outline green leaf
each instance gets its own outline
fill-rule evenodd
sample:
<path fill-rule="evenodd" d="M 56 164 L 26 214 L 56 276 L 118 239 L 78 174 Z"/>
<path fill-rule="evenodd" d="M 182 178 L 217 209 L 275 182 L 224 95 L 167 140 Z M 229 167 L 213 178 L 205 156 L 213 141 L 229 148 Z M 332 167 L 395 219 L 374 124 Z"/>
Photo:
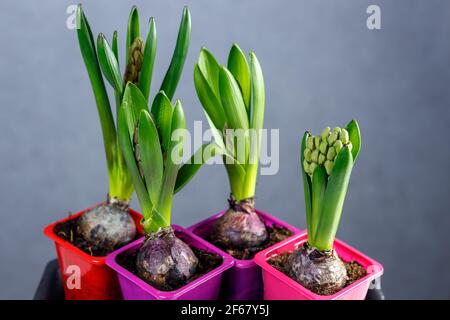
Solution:
<path fill-rule="evenodd" d="M 209 52 L 207 48 L 203 47 L 200 52 L 198 62 L 198 66 L 209 85 L 216 97 L 220 96 L 219 85 L 219 65 L 217 61 L 210 51 Z"/>
<path fill-rule="evenodd" d="M 314 242 L 310 244 L 322 251 L 333 249 L 333 244 L 339 224 L 346 195 L 353 165 L 353 158 L 352 154 L 346 145 L 337 156 L 327 185 L 323 202 L 323 207 Z"/>
<path fill-rule="evenodd" d="M 130 136 L 133 137 L 134 133 L 134 129 L 138 125 L 138 121 L 142 110 L 148 111 L 147 101 L 139 89 L 135 84 L 129 82 L 126 86 L 123 98 L 122 104 L 125 108 L 126 113 L 127 111 L 128 128 L 130 131 Z"/>
<path fill-rule="evenodd" d="M 314 241 L 317 228 L 319 223 L 324 202 L 326 186 L 327 186 L 327 176 L 325 168 L 321 165 L 316 167 L 313 173 L 312 180 L 312 186 L 311 190 L 312 192 L 312 210 L 310 222 L 311 222 L 311 228 L 308 230 L 311 234 L 311 238 Z"/>
<path fill-rule="evenodd" d="M 231 192 L 238 202 L 246 198 L 243 194 L 242 189 L 246 173 L 244 168 L 239 164 L 235 162 L 234 164 L 225 164 L 225 167 L 228 175 L 231 191 Z M 226 159 L 224 159 L 225 163 Z"/>
<path fill-rule="evenodd" d="M 177 160 L 181 160 L 184 147 L 184 136 L 182 136 L 177 140 L 172 140 L 174 139 L 173 135 L 176 130 L 186 128 L 184 112 L 181 103 L 177 99 L 173 113 L 171 126 L 172 136 L 169 148 L 165 160 L 165 167 L 162 186 L 159 200 L 157 208 L 157 211 L 161 213 L 166 221 L 170 221 L 170 215 L 173 195 L 178 172 L 180 165 Z M 181 158 L 175 160 L 174 156 Z"/>
<path fill-rule="evenodd" d="M 100 66 L 103 73 L 105 77 L 115 90 L 120 97 L 122 95 L 123 87 L 118 63 L 115 55 L 113 51 L 109 45 L 104 35 L 100 33 L 97 39 L 97 52 Z"/>
<path fill-rule="evenodd" d="M 126 44 L 126 63 L 128 63 L 129 57 L 129 51 L 131 47 L 131 46 L 136 38 L 140 37 L 139 15 L 138 11 L 136 6 L 133 6 L 130 13 L 128 21 L 127 33 Z"/>
<path fill-rule="evenodd" d="M 194 84 L 196 89 L 197 95 L 205 111 L 214 124 L 216 128 L 221 130 L 224 128 L 225 120 L 226 120 L 225 115 L 219 96 L 214 93 L 214 91 L 206 79 L 198 64 L 196 64 L 194 68 Z"/>
<path fill-rule="evenodd" d="M 223 154 L 223 150 L 215 143 L 204 143 L 195 153 L 187 162 L 183 164 L 179 170 L 175 186 L 175 193 L 179 192 L 195 175 L 204 163 L 205 163 L 210 159 L 215 157 L 215 156 Z M 208 151 L 206 155 L 204 159 L 205 151 Z"/>
<path fill-rule="evenodd" d="M 171 101 L 174 94 L 181 75 L 189 47 L 191 30 L 191 19 L 189 9 L 184 6 L 182 18 L 180 25 L 175 49 L 174 50 L 171 62 L 163 81 L 160 90 L 164 91 Z"/>
<path fill-rule="evenodd" d="M 352 120 L 346 127 L 346 131 L 347 130 L 349 134 L 349 138 L 352 144 L 352 151 L 353 161 L 356 161 L 356 159 L 360 151 L 361 147 L 361 139 L 359 126 L 356 120 Z"/>
<path fill-rule="evenodd" d="M 304 170 L 303 166 L 304 154 L 307 138 L 311 135 L 306 131 L 301 142 L 300 155 L 300 170 L 302 175 L 304 191 L 304 198 L 306 214 L 306 220 L 308 232 L 308 241 L 311 245 L 312 239 L 313 241 L 311 230 L 313 230 L 311 221 L 312 213 L 312 199 L 311 197 L 312 193 L 311 186 L 312 182 L 308 174 Z"/>
<path fill-rule="evenodd" d="M 138 134 L 139 138 L 140 153 L 145 180 L 145 183 L 152 203 L 156 205 L 158 203 L 162 180 L 163 174 L 163 156 L 161 150 L 160 141 L 156 127 L 149 113 L 145 110 L 143 110 L 140 115 Z"/>
<path fill-rule="evenodd" d="M 126 110 L 130 106 L 123 105 L 119 108 L 118 117 L 118 138 L 121 150 L 125 160 L 128 169 L 142 209 L 144 218 L 147 219 L 151 218 L 153 204 L 152 203 L 139 170 L 134 154 L 132 140 L 132 136 L 130 136 L 130 132 L 134 132 L 134 127 L 129 128 L 128 125 L 130 122 L 126 117 L 132 113 Z"/>
<path fill-rule="evenodd" d="M 251 141 L 252 144 L 249 149 L 250 154 L 246 171 L 245 183 L 243 188 L 245 197 L 253 197 L 255 194 L 256 183 L 258 171 L 260 153 L 261 133 L 264 123 L 265 95 L 264 82 L 262 70 L 256 55 L 251 52 L 250 54 L 251 74 L 251 85 L 252 95 L 249 108 L 251 111 L 250 117 L 251 116 L 250 125 L 254 132 L 253 139 L 257 138 L 256 141 Z"/>
<path fill-rule="evenodd" d="M 150 18 L 149 25 L 149 29 L 145 45 L 141 71 L 139 79 L 139 87 L 147 101 L 149 98 L 150 89 L 153 69 L 156 52 L 157 44 L 157 39 L 156 28 L 155 23 L 153 18 Z"/>
<path fill-rule="evenodd" d="M 172 112 L 173 114 L 172 105 L 170 101 L 163 91 L 160 91 L 155 97 L 152 106 L 151 111 L 153 115 L 156 120 L 156 124 L 158 128 L 162 144 L 165 151 L 167 151 L 169 147 L 171 136 Z"/>
<path fill-rule="evenodd" d="M 249 127 L 249 123 L 248 119 L 245 105 L 238 85 L 232 74 L 224 67 L 220 67 L 219 80 L 220 94 L 221 100 L 227 120 L 230 128 L 235 129 L 242 129 L 247 130 Z"/>
<path fill-rule="evenodd" d="M 238 83 L 241 90 L 245 105 L 249 110 L 250 104 L 250 93 L 251 87 L 250 70 L 246 58 L 244 54 L 238 45 L 234 43 L 231 49 L 228 57 L 227 68 L 232 74 L 235 78 Z"/>
<path fill-rule="evenodd" d="M 114 31 L 112 39 L 112 50 L 114 54 L 118 65 L 118 69 L 120 70 L 119 55 L 118 50 L 118 32 L 116 31 Z"/>
<path fill-rule="evenodd" d="M 106 90 L 100 68 L 98 63 L 94 41 L 90 27 L 82 9 L 81 4 L 77 8 L 76 16 L 77 26 L 77 34 L 81 52 L 89 77 L 94 94 L 101 125 L 109 176 L 115 170 L 115 166 L 117 154 L 117 143 L 116 130 L 108 96 Z"/>

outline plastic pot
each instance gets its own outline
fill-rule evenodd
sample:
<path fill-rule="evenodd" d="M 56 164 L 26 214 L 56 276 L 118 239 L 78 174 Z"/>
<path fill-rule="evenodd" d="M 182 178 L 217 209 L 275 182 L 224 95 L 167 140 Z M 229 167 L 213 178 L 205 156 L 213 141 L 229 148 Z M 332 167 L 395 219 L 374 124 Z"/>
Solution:
<path fill-rule="evenodd" d="M 186 229 L 176 225 L 172 225 L 176 235 L 190 246 L 210 252 L 219 255 L 223 258 L 222 264 L 216 268 L 178 289 L 171 291 L 163 291 L 156 289 L 134 274 L 117 263 L 117 256 L 124 252 L 130 252 L 138 250 L 141 246 L 145 238 L 143 237 L 113 252 L 107 256 L 106 261 L 107 265 L 117 272 L 118 277 L 124 300 L 215 300 L 218 298 L 223 272 L 232 267 L 234 263 L 232 257 L 207 242 Z"/>
<path fill-rule="evenodd" d="M 287 239 L 269 248 L 258 253 L 255 257 L 255 261 L 263 269 L 264 289 L 264 300 L 361 300 L 365 299 L 367 292 L 372 281 L 383 274 L 383 268 L 381 264 L 365 255 L 347 244 L 337 239 L 334 241 L 334 247 L 341 259 L 345 261 L 356 261 L 366 269 L 367 273 L 364 277 L 358 280 L 334 294 L 326 296 L 315 294 L 273 267 L 266 261 L 274 256 L 286 252 L 290 252 L 307 241 L 307 234 L 303 233 Z"/>
<path fill-rule="evenodd" d="M 44 234 L 55 242 L 56 249 L 65 296 L 66 300 L 116 300 L 122 298 L 120 289 L 116 273 L 106 265 L 106 256 L 98 257 L 89 255 L 69 242 L 64 240 L 54 233 L 54 229 L 56 225 L 77 218 L 96 206 L 94 206 L 48 225 L 44 230 Z M 140 222 L 142 215 L 133 209 L 129 209 L 129 212 L 135 222 L 139 236 L 144 234 Z"/>
<path fill-rule="evenodd" d="M 263 296 L 263 288 L 261 268 L 255 263 L 254 259 L 248 260 L 241 260 L 233 258 L 234 260 L 234 266 L 226 272 L 225 272 L 220 295 L 221 299 L 230 300 L 261 300 Z M 192 232 L 203 239 L 208 238 L 212 230 L 214 223 L 227 211 L 222 211 L 188 228 Z M 262 219 L 266 226 L 271 226 L 275 225 L 286 228 L 296 234 L 301 232 L 299 229 L 264 212 L 257 210 L 256 211 Z"/>

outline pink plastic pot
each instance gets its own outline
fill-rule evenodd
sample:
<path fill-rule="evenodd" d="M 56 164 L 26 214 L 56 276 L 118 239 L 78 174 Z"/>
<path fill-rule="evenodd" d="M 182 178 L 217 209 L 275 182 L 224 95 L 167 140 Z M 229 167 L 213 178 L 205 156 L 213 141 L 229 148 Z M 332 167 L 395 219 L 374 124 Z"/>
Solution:
<path fill-rule="evenodd" d="M 116 273 L 107 266 L 105 262 L 106 257 L 101 257 L 91 256 L 70 243 L 59 237 L 54 231 L 55 225 L 71 220 L 75 219 L 96 206 L 94 206 L 48 225 L 44 230 L 44 234 L 55 242 L 59 265 L 66 299 L 69 300 L 116 300 L 122 298 Z M 129 209 L 130 214 L 135 222 L 139 235 L 144 235 L 140 222 L 142 215 L 136 211 Z M 79 283 L 75 279 L 79 274 Z"/>
<path fill-rule="evenodd" d="M 180 288 L 173 291 L 163 291 L 156 289 L 117 263 L 116 259 L 118 255 L 124 252 L 131 252 L 139 249 L 144 241 L 144 237 L 133 242 L 128 245 L 121 248 L 108 255 L 106 259 L 106 264 L 117 272 L 124 300 L 215 300 L 219 297 L 219 292 L 222 279 L 222 273 L 233 266 L 233 258 L 210 244 L 186 229 L 176 225 L 172 225 L 177 236 L 191 246 L 222 256 L 223 260 L 222 264 L 218 267 Z"/>
<path fill-rule="evenodd" d="M 336 239 L 334 243 L 335 249 L 340 257 L 345 261 L 356 261 L 366 269 L 367 275 L 359 280 L 344 288 L 335 294 L 327 296 L 318 295 L 310 291 L 283 273 L 271 266 L 267 261 L 272 257 L 285 252 L 290 252 L 307 241 L 307 234 L 304 233 L 291 237 L 269 248 L 258 253 L 255 257 L 255 261 L 263 269 L 264 289 L 264 300 L 361 300 L 365 299 L 370 283 L 383 274 L 383 268 L 381 264 L 358 251 L 340 240 Z"/>
<path fill-rule="evenodd" d="M 220 295 L 221 299 L 230 300 L 260 300 L 263 296 L 263 286 L 261 268 L 255 263 L 254 259 L 248 260 L 240 260 L 232 258 L 234 259 L 234 265 L 232 268 L 225 272 Z M 208 238 L 212 230 L 213 225 L 226 211 L 221 212 L 198 223 L 188 228 L 192 232 L 203 239 Z M 268 214 L 258 210 L 256 211 L 262 219 L 266 226 L 271 226 L 275 225 L 286 228 L 296 234 L 301 232 L 300 230 Z"/>

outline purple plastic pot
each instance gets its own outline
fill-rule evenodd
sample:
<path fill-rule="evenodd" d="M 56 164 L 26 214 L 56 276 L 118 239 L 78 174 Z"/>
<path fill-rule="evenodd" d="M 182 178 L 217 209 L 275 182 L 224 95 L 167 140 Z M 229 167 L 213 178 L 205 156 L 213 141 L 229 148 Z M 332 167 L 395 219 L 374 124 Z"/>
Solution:
<path fill-rule="evenodd" d="M 220 299 L 231 300 L 259 300 L 263 298 L 263 284 L 261 268 L 255 263 L 254 259 L 248 260 L 241 260 L 232 258 L 234 259 L 234 266 L 225 272 L 220 294 Z M 212 230 L 213 224 L 227 211 L 223 211 L 187 228 L 196 235 L 204 239 L 209 237 Z M 255 210 L 262 219 L 266 226 L 272 226 L 274 225 L 286 228 L 296 234 L 301 233 L 301 230 L 282 221 L 268 214 L 258 210 Z"/>
<path fill-rule="evenodd" d="M 176 225 L 172 225 L 177 236 L 191 246 L 222 256 L 223 260 L 222 264 L 218 267 L 180 288 L 173 291 L 162 291 L 153 287 L 126 269 L 119 265 L 116 261 L 117 256 L 124 252 L 130 252 L 138 250 L 144 241 L 144 237 L 137 240 L 111 253 L 106 259 L 106 264 L 117 272 L 120 286 L 124 300 L 213 300 L 218 299 L 221 282 L 224 271 L 232 267 L 234 262 L 232 257 L 194 234 L 188 230 Z"/>

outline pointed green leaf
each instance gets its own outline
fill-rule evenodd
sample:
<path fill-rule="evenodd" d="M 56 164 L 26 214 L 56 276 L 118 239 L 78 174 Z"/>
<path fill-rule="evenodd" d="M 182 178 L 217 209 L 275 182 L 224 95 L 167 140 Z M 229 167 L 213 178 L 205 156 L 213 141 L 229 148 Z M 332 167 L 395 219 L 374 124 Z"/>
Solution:
<path fill-rule="evenodd" d="M 77 8 L 76 16 L 77 26 L 77 34 L 81 52 L 89 77 L 94 94 L 101 125 L 104 145 L 108 168 L 109 176 L 115 169 L 115 165 L 117 154 L 117 143 L 116 130 L 108 96 L 106 90 L 97 57 L 94 41 L 90 27 L 82 9 L 81 4 Z"/>
<path fill-rule="evenodd" d="M 203 47 L 200 52 L 198 60 L 198 66 L 205 79 L 208 83 L 211 89 L 217 98 L 220 94 L 219 87 L 219 65 L 217 61 L 210 51 L 204 47 Z"/>
<path fill-rule="evenodd" d="M 331 174 L 328 181 L 323 202 L 323 208 L 321 212 L 320 219 L 316 233 L 316 236 L 312 245 L 316 247 L 320 250 L 331 250 L 339 224 L 351 174 L 353 165 L 353 159 L 352 154 L 346 145 L 340 152 L 336 158 Z"/>
<path fill-rule="evenodd" d="M 220 67 L 219 80 L 220 94 L 221 100 L 229 127 L 232 129 L 242 129 L 247 130 L 249 127 L 249 123 L 248 119 L 245 105 L 238 85 L 232 74 L 224 67 Z"/>
<path fill-rule="evenodd" d="M 157 128 L 158 128 L 161 140 L 161 143 L 165 151 L 167 151 L 169 147 L 171 135 L 172 111 L 173 113 L 171 102 L 162 90 L 155 96 L 152 106 L 152 113 L 156 121 Z"/>
<path fill-rule="evenodd" d="M 134 128 L 136 128 L 142 110 L 148 110 L 147 101 L 139 89 L 134 83 L 128 82 L 124 92 L 122 104 L 125 108 L 125 112 L 127 113 L 128 127 L 130 131 L 130 136 L 133 137 L 134 133 Z"/>
<path fill-rule="evenodd" d="M 105 77 L 115 90 L 120 97 L 122 95 L 123 87 L 118 63 L 115 55 L 113 51 L 109 45 L 104 35 L 100 33 L 97 39 L 97 52 L 100 66 L 103 73 Z"/>
<path fill-rule="evenodd" d="M 215 94 L 213 90 L 206 79 L 198 64 L 196 64 L 194 68 L 194 83 L 197 93 L 197 95 L 205 111 L 214 124 L 216 128 L 222 130 L 224 126 L 225 122 L 225 115 L 219 96 Z"/>
<path fill-rule="evenodd" d="M 179 139 L 174 139 L 174 132 L 179 129 L 184 129 L 186 128 L 184 112 L 181 104 L 179 100 L 177 100 L 174 108 L 171 127 L 172 127 L 172 135 L 170 145 L 165 159 L 164 172 L 162 187 L 158 204 L 157 211 L 161 213 L 165 219 L 170 221 L 170 215 L 173 195 L 178 172 L 180 165 L 177 160 L 182 160 L 181 159 L 184 147 L 184 136 L 179 137 Z"/>
<path fill-rule="evenodd" d="M 151 200 L 154 205 L 157 205 L 159 198 L 163 174 L 163 158 L 158 133 L 155 125 L 149 113 L 145 110 L 143 110 L 140 115 L 138 134 L 140 138 L 138 138 L 140 149 L 140 153 L 145 180 L 145 183 Z"/>
<path fill-rule="evenodd" d="M 140 37 L 139 15 L 138 11 L 136 6 L 133 6 L 130 13 L 128 21 L 127 33 L 126 44 L 126 63 L 128 63 L 129 57 L 129 51 L 131 47 L 131 46 L 136 38 Z"/>
<path fill-rule="evenodd" d="M 160 90 L 164 91 L 171 101 L 172 99 L 179 81 L 186 58 L 189 46 L 190 41 L 191 27 L 191 19 L 189 9 L 184 6 L 182 18 L 180 25 L 175 49 L 174 50 L 171 62 L 163 81 Z"/>
<path fill-rule="evenodd" d="M 247 110 L 250 106 L 250 92 L 251 88 L 250 71 L 246 58 L 244 54 L 238 45 L 234 43 L 230 51 L 228 58 L 227 66 L 228 70 L 232 73 L 239 85 Z"/>
<path fill-rule="evenodd" d="M 356 159 L 360 151 L 361 147 L 361 139 L 359 126 L 356 120 L 352 120 L 346 127 L 346 131 L 347 130 L 349 134 L 349 138 L 352 144 L 352 151 L 353 161 L 356 161 Z"/>
<path fill-rule="evenodd" d="M 118 32 L 116 31 L 114 31 L 112 39 L 112 50 L 115 56 L 118 66 L 118 67 L 120 71 L 119 55 L 118 50 Z"/>
<path fill-rule="evenodd" d="M 311 230 L 313 230 L 311 221 L 312 213 L 312 199 L 311 197 L 312 193 L 311 186 L 312 182 L 308 174 L 304 170 L 303 166 L 304 156 L 304 151 L 306 146 L 306 142 L 310 134 L 306 131 L 301 142 L 300 155 L 300 169 L 302 176 L 304 192 L 304 198 L 306 214 L 306 220 L 308 232 L 308 241 L 311 245 L 312 239 L 313 241 Z"/>
<path fill-rule="evenodd" d="M 149 29 L 145 45 L 141 71 L 139 79 L 139 86 L 145 98 L 148 100 L 149 96 L 153 69 L 156 52 L 157 44 L 156 26 L 153 18 L 150 18 L 149 25 Z"/>
<path fill-rule="evenodd" d="M 313 173 L 312 180 L 312 189 L 311 187 L 312 195 L 312 210 L 310 222 L 311 222 L 311 229 L 307 231 L 311 232 L 311 238 L 314 241 L 322 210 L 324 202 L 326 186 L 327 184 L 327 176 L 325 168 L 321 165 L 316 167 Z"/>
<path fill-rule="evenodd" d="M 118 138 L 121 150 L 132 179 L 135 190 L 142 209 L 144 218 L 147 219 L 151 218 L 153 204 L 152 203 L 140 173 L 133 149 L 132 138 L 129 133 L 134 131 L 134 128 L 128 128 L 129 121 L 127 119 L 127 115 L 132 113 L 125 110 L 130 107 L 128 106 L 124 105 L 119 108 L 118 117 Z"/>

